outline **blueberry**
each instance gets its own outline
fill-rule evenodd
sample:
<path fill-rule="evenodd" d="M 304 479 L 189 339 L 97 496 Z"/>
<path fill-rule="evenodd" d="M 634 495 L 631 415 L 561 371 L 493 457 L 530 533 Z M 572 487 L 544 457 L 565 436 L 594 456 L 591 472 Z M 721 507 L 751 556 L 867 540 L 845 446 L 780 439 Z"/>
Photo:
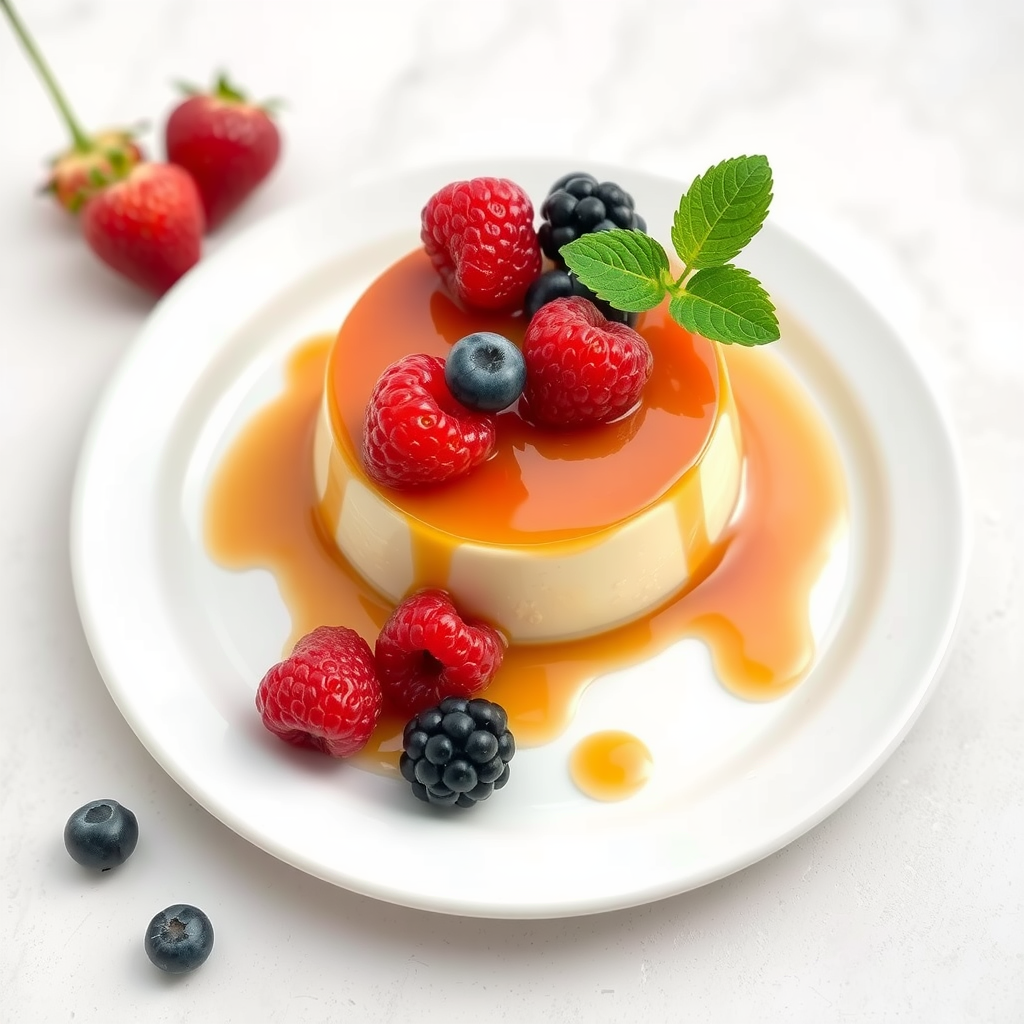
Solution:
<path fill-rule="evenodd" d="M 542 274 L 532 283 L 527 291 L 524 301 L 524 313 L 529 319 L 543 306 L 557 298 L 568 297 L 573 294 L 572 287 L 572 281 L 567 271 L 555 269 Z"/>
<path fill-rule="evenodd" d="M 213 947 L 214 933 L 212 925 L 207 915 L 197 908 L 189 905 L 174 905 L 157 914 L 150 923 L 145 936 L 145 951 L 154 965 L 167 973 L 176 974 L 187 973 L 199 967 L 207 960 Z"/>
<path fill-rule="evenodd" d="M 139 834 L 137 819 L 133 812 L 113 800 L 99 800 L 88 803 L 77 809 L 69 818 L 64 830 L 64 841 L 66 849 L 73 859 L 84 866 L 106 871 L 123 863 L 135 849 Z"/>
<path fill-rule="evenodd" d="M 495 412 L 506 408 L 518 399 L 524 387 L 526 374 L 525 363 L 521 352 L 509 339 L 494 333 L 482 332 L 463 337 L 452 348 L 445 363 L 445 378 L 451 392 L 458 401 L 472 409 Z"/>

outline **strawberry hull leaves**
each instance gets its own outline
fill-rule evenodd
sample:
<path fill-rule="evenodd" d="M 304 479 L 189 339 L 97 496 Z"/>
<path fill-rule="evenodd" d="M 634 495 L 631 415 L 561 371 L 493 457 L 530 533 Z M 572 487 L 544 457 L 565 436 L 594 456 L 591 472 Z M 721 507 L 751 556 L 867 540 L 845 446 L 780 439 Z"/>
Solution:
<path fill-rule="evenodd" d="M 773 304 L 758 281 L 730 262 L 761 228 L 772 198 L 772 172 L 765 156 L 742 157 L 726 160 L 698 176 L 681 199 L 673 221 L 671 235 L 674 249 L 684 268 L 678 278 L 672 277 L 666 252 L 656 240 L 639 231 L 617 230 L 585 235 L 561 248 L 560 254 L 580 281 L 615 308 L 634 313 L 655 307 L 668 293 L 670 316 L 687 329 L 718 342 L 749 346 L 767 344 L 781 336 Z"/>

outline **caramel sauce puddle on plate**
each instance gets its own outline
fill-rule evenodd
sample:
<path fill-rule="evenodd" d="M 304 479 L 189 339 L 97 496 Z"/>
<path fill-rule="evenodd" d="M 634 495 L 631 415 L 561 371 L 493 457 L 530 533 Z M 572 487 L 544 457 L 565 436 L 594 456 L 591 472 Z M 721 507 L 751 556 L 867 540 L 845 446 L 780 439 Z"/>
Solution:
<path fill-rule="evenodd" d="M 846 512 L 846 490 L 838 455 L 826 425 L 796 378 L 773 354 L 731 346 L 723 350 L 740 418 L 745 460 L 745 497 L 741 508 L 680 595 L 637 621 L 604 633 L 570 642 L 510 646 L 498 675 L 484 695 L 506 707 L 517 742 L 526 747 L 546 743 L 564 731 L 587 684 L 599 675 L 645 661 L 684 637 L 700 638 L 709 648 L 717 677 L 732 693 L 747 700 L 764 701 L 784 694 L 810 670 L 815 654 L 809 615 L 810 594 L 827 562 Z M 312 474 L 312 444 L 333 337 L 320 337 L 300 345 L 287 361 L 284 391 L 251 418 L 216 469 L 207 499 L 204 537 L 211 557 L 227 569 L 265 568 L 274 574 L 293 623 L 286 651 L 296 639 L 321 624 L 344 624 L 358 631 L 372 645 L 392 607 L 348 566 L 325 529 Z M 395 772 L 400 749 L 401 722 L 385 718 L 356 762 L 371 770 Z M 684 357 L 709 373 L 708 363 L 692 353 Z"/>

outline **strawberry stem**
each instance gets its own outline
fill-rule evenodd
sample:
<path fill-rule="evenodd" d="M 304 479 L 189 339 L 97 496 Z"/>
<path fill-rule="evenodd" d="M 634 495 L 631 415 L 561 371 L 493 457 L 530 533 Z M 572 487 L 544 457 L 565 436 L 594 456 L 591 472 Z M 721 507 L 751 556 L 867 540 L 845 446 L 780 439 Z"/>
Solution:
<path fill-rule="evenodd" d="M 82 129 L 41 53 L 8 0 L 0 0 L 0 6 L 8 18 L 16 35 L 41 78 L 71 135 L 75 149 L 81 152 L 88 152 L 93 148 L 91 140 Z"/>

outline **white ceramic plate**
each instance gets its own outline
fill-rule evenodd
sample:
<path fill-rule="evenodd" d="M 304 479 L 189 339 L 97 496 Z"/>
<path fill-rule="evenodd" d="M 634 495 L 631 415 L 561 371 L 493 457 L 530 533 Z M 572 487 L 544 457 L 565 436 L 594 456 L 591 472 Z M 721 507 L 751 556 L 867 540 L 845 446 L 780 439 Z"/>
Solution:
<path fill-rule="evenodd" d="M 72 512 L 72 571 L 82 620 L 99 669 L 124 716 L 159 763 L 194 797 L 232 829 L 281 859 L 339 885 L 388 901 L 443 912 L 496 917 L 561 917 L 635 905 L 693 888 L 755 862 L 804 833 L 847 799 L 897 746 L 924 704 L 949 646 L 964 583 L 966 556 L 964 497 L 950 433 L 933 395 L 900 339 L 845 280 L 792 238 L 768 224 L 742 258 L 793 319 L 778 350 L 814 394 L 838 441 L 851 493 L 851 530 L 815 597 L 814 616 L 821 651 L 810 677 L 784 699 L 763 706 L 734 699 L 715 683 L 703 646 L 691 640 L 630 671 L 603 678 L 587 689 L 570 732 L 546 747 L 517 754 L 512 786 L 470 812 L 437 816 L 393 781 L 286 747 L 265 733 L 252 706 L 256 683 L 279 655 L 288 630 L 288 616 L 269 573 L 222 571 L 205 554 L 200 526 L 207 487 L 218 460 L 252 412 L 279 390 L 287 351 L 311 334 L 334 330 L 357 295 L 388 262 L 417 244 L 418 213 L 427 196 L 449 180 L 486 173 L 512 176 L 537 198 L 564 169 L 560 164 L 509 163 L 434 169 L 290 208 L 248 232 L 192 272 L 160 303 L 112 380 L 83 447 Z M 620 803 L 590 802 L 571 787 L 565 767 L 570 746 L 593 728 L 614 725 L 632 730 L 652 749 L 657 770 L 641 794 Z M 611 167 L 593 171 L 628 185 L 650 224 L 669 226 L 680 184 Z M 679 714 L 649 717 L 639 702 L 618 700 L 638 688 Z"/>

